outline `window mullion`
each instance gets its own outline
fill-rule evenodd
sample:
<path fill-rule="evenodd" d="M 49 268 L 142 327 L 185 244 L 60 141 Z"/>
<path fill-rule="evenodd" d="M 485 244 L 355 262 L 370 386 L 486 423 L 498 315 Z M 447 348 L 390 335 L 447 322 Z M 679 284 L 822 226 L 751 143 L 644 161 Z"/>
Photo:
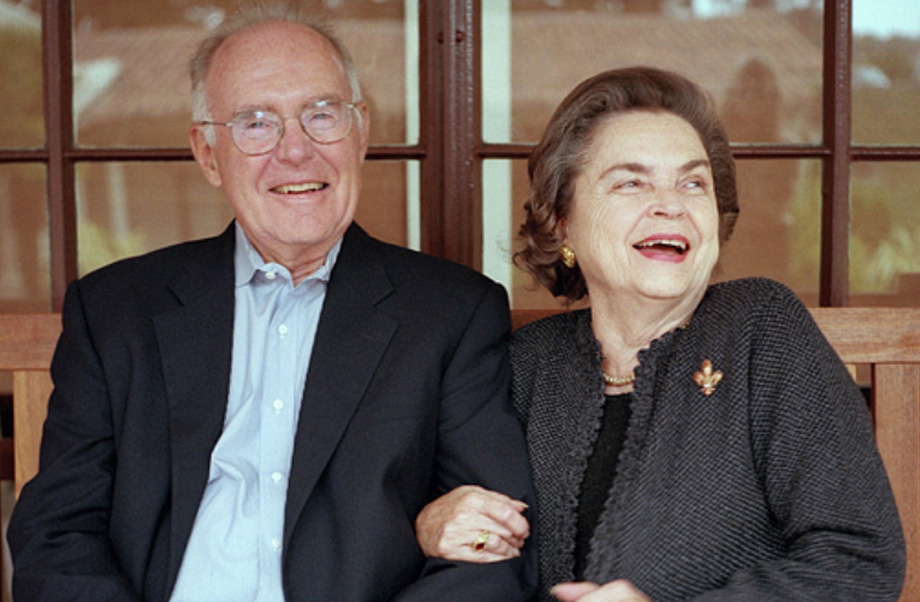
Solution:
<path fill-rule="evenodd" d="M 442 224 L 443 256 L 478 269 L 481 260 L 477 238 L 479 232 L 476 196 L 476 179 L 481 167 L 475 157 L 479 137 L 476 108 L 478 88 L 475 76 L 475 68 L 477 27 L 473 0 L 452 0 L 444 3 L 443 34 L 440 38 L 444 67 L 442 77 L 442 120 L 440 133 L 444 164 L 441 176 Z"/>
<path fill-rule="evenodd" d="M 44 21 L 42 30 L 43 44 L 44 88 L 46 147 L 48 156 L 47 173 L 48 188 L 52 309 L 60 312 L 67 284 L 77 277 L 77 237 L 74 163 L 70 155 L 74 147 L 74 136 L 72 102 L 72 10 L 70 1 L 45 0 L 43 8 Z"/>
<path fill-rule="evenodd" d="M 824 52 L 824 99 L 823 134 L 824 146 L 830 150 L 830 155 L 824 160 L 822 174 L 822 212 L 820 306 L 848 306 L 849 276 L 849 205 L 850 183 L 851 105 L 850 83 L 851 61 L 851 31 L 852 11 L 851 0 L 827 0 L 825 7 Z"/>

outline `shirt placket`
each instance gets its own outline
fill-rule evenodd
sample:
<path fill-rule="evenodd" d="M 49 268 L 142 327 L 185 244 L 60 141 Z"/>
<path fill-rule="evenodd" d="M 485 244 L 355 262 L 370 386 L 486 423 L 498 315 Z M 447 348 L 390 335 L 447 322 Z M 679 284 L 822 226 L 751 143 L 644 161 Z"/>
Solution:
<path fill-rule="evenodd" d="M 277 360 L 263 363 L 263 388 L 259 406 L 261 428 L 259 432 L 259 488 L 261 523 L 260 543 L 263 561 L 263 577 L 281 575 L 281 559 L 283 540 L 283 519 L 294 430 L 295 387 L 298 333 L 300 326 L 292 305 L 294 301 L 290 283 L 277 283 L 283 290 L 278 293 L 276 310 L 272 315 L 267 343 L 266 356 Z M 281 583 L 274 583 L 266 588 L 260 588 L 260 593 L 279 588 Z"/>

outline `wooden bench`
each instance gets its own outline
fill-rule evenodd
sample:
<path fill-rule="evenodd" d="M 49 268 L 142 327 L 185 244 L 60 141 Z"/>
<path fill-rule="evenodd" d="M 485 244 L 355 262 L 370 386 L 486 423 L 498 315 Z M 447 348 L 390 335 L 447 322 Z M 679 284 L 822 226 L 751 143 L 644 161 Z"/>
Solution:
<path fill-rule="evenodd" d="M 0 315 L 0 371 L 12 373 L 13 391 L 13 427 L 14 439 L 0 439 L 0 478 L 14 481 L 17 498 L 23 484 L 38 471 L 38 448 L 48 400 L 52 387 L 49 368 L 55 345 L 61 330 L 60 316 L 56 314 L 35 314 L 31 315 Z M 0 602 L 5 594 L 0 587 Z"/>
<path fill-rule="evenodd" d="M 920 308 L 822 308 L 812 310 L 815 319 L 840 356 L 849 366 L 864 365 L 871 389 L 871 405 L 877 441 L 892 483 L 907 541 L 908 567 L 901 602 L 915 602 L 920 599 Z M 13 372 L 13 413 L 14 417 L 13 472 L 17 495 L 23 484 L 37 472 L 39 442 L 51 386 L 48 370 L 55 343 L 60 331 L 60 317 L 56 314 L 36 315 L 0 315 L 0 371 Z M 514 310 L 511 317 L 515 328 L 554 312 L 543 310 Z"/>
<path fill-rule="evenodd" d="M 49 368 L 54 349 L 61 330 L 61 323 L 59 314 L 22 314 L 18 315 L 0 315 L 0 371 L 11 372 L 13 377 L 13 443 L 4 447 L 12 447 L 12 475 L 8 474 L 9 462 L 7 455 L 4 478 L 13 477 L 17 497 L 25 482 L 32 478 L 38 469 L 38 449 L 49 396 L 52 388 Z"/>

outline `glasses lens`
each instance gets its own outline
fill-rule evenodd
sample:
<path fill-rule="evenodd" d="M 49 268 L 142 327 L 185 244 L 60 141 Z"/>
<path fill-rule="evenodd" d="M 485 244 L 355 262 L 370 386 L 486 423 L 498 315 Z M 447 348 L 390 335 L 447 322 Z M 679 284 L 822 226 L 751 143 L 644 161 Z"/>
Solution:
<path fill-rule="evenodd" d="M 248 154 L 260 154 L 270 151 L 277 143 L 280 138 L 282 127 L 282 119 L 271 112 L 257 111 L 249 114 L 242 115 L 233 120 L 231 128 L 234 141 L 241 151 Z"/>
<path fill-rule="evenodd" d="M 351 106 L 340 101 L 322 101 L 304 111 L 301 116 L 301 123 L 306 133 L 317 142 L 326 143 L 336 142 L 347 136 L 352 125 L 352 110 Z"/>

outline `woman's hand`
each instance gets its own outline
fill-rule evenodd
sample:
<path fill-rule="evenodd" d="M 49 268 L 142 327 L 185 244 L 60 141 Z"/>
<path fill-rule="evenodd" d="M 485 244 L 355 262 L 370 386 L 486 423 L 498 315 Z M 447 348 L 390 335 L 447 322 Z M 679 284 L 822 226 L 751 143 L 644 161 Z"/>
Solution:
<path fill-rule="evenodd" d="M 562 602 L 652 602 L 644 593 L 637 589 L 628 580 L 616 580 L 601 586 L 597 584 L 588 582 L 573 582 L 557 584 L 549 592 Z"/>
<path fill-rule="evenodd" d="M 442 558 L 448 560 L 484 563 L 500 561 L 520 556 L 520 550 L 530 533 L 529 523 L 522 513 L 527 508 L 527 504 L 496 492 L 472 485 L 463 485 L 431 502 L 421 511 L 416 520 L 416 533 L 419 544 L 426 556 Z"/>

